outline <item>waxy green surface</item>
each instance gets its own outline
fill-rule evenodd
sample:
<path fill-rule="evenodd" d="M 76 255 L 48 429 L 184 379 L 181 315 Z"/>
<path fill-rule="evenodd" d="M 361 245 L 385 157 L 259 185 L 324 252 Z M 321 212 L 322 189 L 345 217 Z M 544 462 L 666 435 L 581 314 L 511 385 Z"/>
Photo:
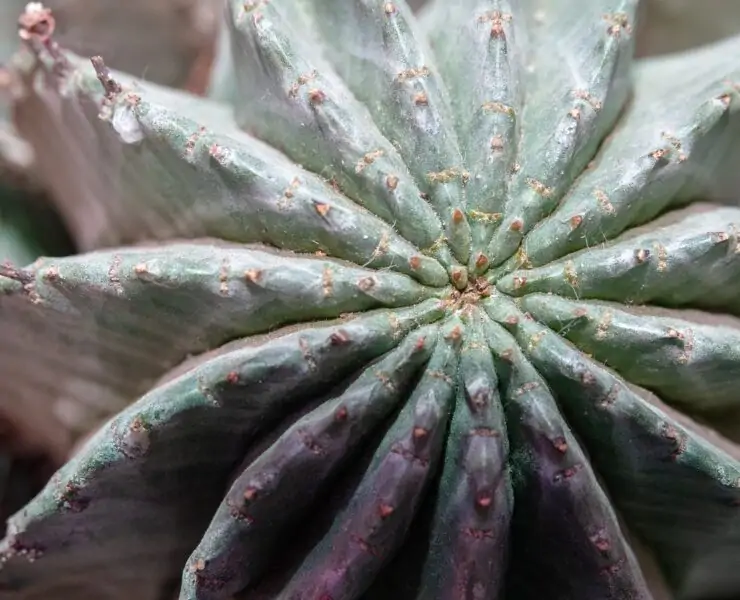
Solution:
<path fill-rule="evenodd" d="M 740 448 L 689 418 L 715 419 L 740 408 L 735 391 L 740 377 L 740 210 L 710 203 L 735 171 L 727 159 L 740 133 L 740 37 L 673 58 L 633 61 L 636 0 L 580 0 L 566 5 L 544 0 L 437 0 L 418 21 L 402 0 L 226 1 L 229 22 L 214 86 L 233 85 L 233 107 L 113 75 L 119 86 L 73 57 L 60 78 L 42 51 L 37 72 L 24 75 L 37 86 L 17 105 L 18 127 L 34 144 L 39 164 L 85 254 L 3 271 L 0 319 L 15 320 L 29 342 L 10 346 L 20 358 L 41 347 L 37 378 L 17 383 L 14 393 L 60 407 L 71 424 L 108 419 L 37 497 L 12 519 L 0 570 L 0 599 L 56 588 L 119 583 L 123 598 L 134 579 L 138 595 L 167 593 L 183 600 L 409 600 L 662 600 L 660 585 L 637 557 L 637 542 L 651 549 L 672 592 L 680 600 L 728 600 L 740 594 Z"/>

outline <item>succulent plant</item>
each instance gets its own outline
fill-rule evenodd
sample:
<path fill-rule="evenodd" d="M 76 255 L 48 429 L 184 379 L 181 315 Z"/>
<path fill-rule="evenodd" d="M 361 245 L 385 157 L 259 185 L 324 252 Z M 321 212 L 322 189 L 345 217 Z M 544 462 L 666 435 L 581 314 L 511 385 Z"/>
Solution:
<path fill-rule="evenodd" d="M 131 0 L 122 3 L 115 0 L 47 0 L 47 6 L 54 11 L 52 30 L 58 42 L 69 50 L 86 54 L 104 53 L 109 64 L 150 81 L 198 92 L 203 91 L 213 53 L 213 44 L 217 31 L 218 0 Z M 32 153 L 6 124 L 6 104 L 0 98 L 0 179 L 9 174 L 16 179 L 22 175 L 22 183 L 34 185 Z M 29 0 L 4 0 L 0 9 L 0 94 L 9 86 L 4 65 L 18 48 L 18 18 Z"/>
<path fill-rule="evenodd" d="M 19 264 L 28 264 L 41 255 L 66 253 L 71 243 L 65 237 L 56 214 L 43 203 L 38 192 L 28 188 L 29 182 L 23 177 L 24 157 L 29 157 L 30 153 L 21 140 L 16 137 L 9 123 L 3 120 L 5 107 L 0 103 L 0 261 L 9 261 Z M 65 455 L 64 448 L 49 448 L 33 428 L 33 418 L 27 419 L 28 429 L 20 432 L 0 412 L 0 517 L 3 521 L 23 506 L 39 492 L 52 473 L 54 464 L 64 460 Z M 12 403 L 12 399 L 3 399 L 2 404 Z M 0 47 L 0 58 L 6 49 Z M 0 336 L 5 332 L 0 324 Z M 18 188 L 17 184 L 23 184 L 23 189 Z"/>
<path fill-rule="evenodd" d="M 732 441 L 701 424 L 736 408 L 740 365 L 740 209 L 718 203 L 737 169 L 730 159 L 740 136 L 740 37 L 660 60 L 633 60 L 636 1 L 436 0 L 418 21 L 403 0 L 227 0 L 229 56 L 218 62 L 234 81 L 233 107 L 131 79 L 62 51 L 40 26 L 46 14 L 39 6 L 28 9 L 25 34 L 35 60 L 18 70 L 26 92 L 15 107 L 17 129 L 32 145 L 41 171 L 85 254 L 2 268 L 0 318 L 8 331 L 0 371 L 7 408 L 20 423 L 31 409 L 50 415 L 43 434 L 54 436 L 60 422 L 105 422 L 29 504 L 12 518 L 2 552 L 0 598 L 114 598 L 337 600 L 361 599 L 656 600 L 634 551 L 641 542 L 651 549 L 674 594 L 684 600 L 726 600 L 740 595 L 740 453 Z"/>

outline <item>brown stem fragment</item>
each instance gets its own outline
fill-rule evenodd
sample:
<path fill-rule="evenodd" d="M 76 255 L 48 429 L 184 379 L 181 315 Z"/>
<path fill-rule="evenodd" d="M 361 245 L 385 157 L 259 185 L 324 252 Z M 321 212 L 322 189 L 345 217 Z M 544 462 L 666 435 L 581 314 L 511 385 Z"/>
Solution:
<path fill-rule="evenodd" d="M 95 70 L 98 79 L 102 85 L 105 91 L 105 97 L 110 100 L 122 92 L 122 87 L 112 76 L 102 57 L 100 56 L 95 56 L 91 58 L 91 62 Z"/>

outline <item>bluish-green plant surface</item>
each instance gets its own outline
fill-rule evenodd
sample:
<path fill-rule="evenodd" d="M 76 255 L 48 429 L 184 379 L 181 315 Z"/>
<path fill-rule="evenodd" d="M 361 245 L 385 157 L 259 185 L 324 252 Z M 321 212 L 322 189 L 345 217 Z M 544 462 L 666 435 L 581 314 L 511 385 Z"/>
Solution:
<path fill-rule="evenodd" d="M 62 446 L 71 431 L 102 424 L 29 504 L 13 517 L 1 549 L 0 598 L 183 600 L 659 600 L 636 550 L 649 548 L 671 593 L 679 600 L 732 600 L 740 597 L 740 450 L 727 431 L 740 403 L 740 209 L 718 192 L 737 179 L 740 134 L 740 36 L 658 59 L 633 59 L 638 0 L 435 0 L 416 18 L 403 0 L 226 0 L 227 26 L 209 100 L 143 82 L 63 51 L 46 33 L 42 6 L 26 9 L 26 52 L 14 62 L 23 90 L 14 107 L 16 129 L 34 148 L 35 162 L 83 254 L 1 267 L 0 319 L 8 331 L 0 358 L 4 402 L 21 422 L 33 406 Z"/>

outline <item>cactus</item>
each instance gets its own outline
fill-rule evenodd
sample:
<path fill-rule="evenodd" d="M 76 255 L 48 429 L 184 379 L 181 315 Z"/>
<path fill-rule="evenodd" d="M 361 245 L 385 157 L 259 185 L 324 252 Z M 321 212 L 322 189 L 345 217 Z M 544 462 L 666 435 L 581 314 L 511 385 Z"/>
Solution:
<path fill-rule="evenodd" d="M 101 0 L 91 3 L 86 0 L 48 0 L 47 5 L 54 10 L 53 30 L 58 41 L 70 50 L 87 54 L 104 52 L 115 67 L 159 83 L 198 92 L 203 90 L 213 52 L 213 44 L 217 28 L 218 0 L 160 0 L 153 2 L 146 0 L 133 0 L 123 3 L 112 0 Z M 3 98 L 0 102 L 0 178 L 12 175 L 16 180 L 20 175 L 25 186 L 35 184 L 32 152 L 7 124 L 6 104 Z M 18 17 L 29 0 L 4 0 L 0 9 L 0 94 L 14 91 L 6 69 L 9 59 L 18 49 Z M 137 44 L 131 44 L 130 40 L 136 38 Z"/>
<path fill-rule="evenodd" d="M 676 599 L 717 600 L 740 595 L 740 448 L 716 430 L 738 406 L 736 390 L 740 374 L 740 210 L 729 203 L 740 122 L 740 36 L 666 59 L 632 60 L 638 1 L 435 0 L 418 19 L 403 0 L 226 0 L 228 24 L 218 78 L 231 85 L 232 106 L 145 83 L 63 51 L 38 25 L 48 15 L 39 5 L 27 8 L 24 35 L 36 61 L 16 73 L 26 92 L 15 104 L 16 127 L 34 148 L 39 169 L 84 254 L 1 268 L 0 318 L 9 331 L 0 368 L 11 413 L 21 423 L 33 409 L 48 415 L 43 434 L 59 437 L 58 421 L 79 423 L 79 436 L 97 420 L 105 421 L 11 523 L 2 547 L 0 598 L 130 598 L 332 600 L 369 599 L 659 600 L 637 550 L 649 547 Z"/>

